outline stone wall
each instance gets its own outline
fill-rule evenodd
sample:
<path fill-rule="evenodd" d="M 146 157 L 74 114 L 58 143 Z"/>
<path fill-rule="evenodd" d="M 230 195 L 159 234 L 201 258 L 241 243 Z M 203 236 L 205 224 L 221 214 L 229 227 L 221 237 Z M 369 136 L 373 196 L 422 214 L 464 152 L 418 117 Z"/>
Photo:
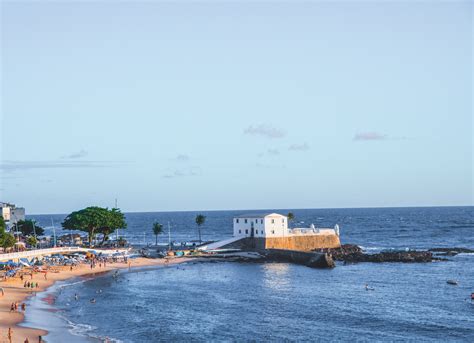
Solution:
<path fill-rule="evenodd" d="M 340 243 L 339 236 L 335 235 L 295 235 L 295 236 L 272 238 L 266 238 L 265 245 L 265 249 L 283 249 L 287 250 L 310 251 L 315 249 L 326 248 L 336 248 L 340 247 Z"/>
<path fill-rule="evenodd" d="M 246 250 L 282 249 L 286 250 L 309 251 L 316 249 L 329 248 L 337 248 L 341 246 L 339 236 L 334 234 L 332 235 L 297 235 L 285 237 L 265 238 L 244 238 L 231 244 L 225 246 L 222 248 L 236 248 Z"/>

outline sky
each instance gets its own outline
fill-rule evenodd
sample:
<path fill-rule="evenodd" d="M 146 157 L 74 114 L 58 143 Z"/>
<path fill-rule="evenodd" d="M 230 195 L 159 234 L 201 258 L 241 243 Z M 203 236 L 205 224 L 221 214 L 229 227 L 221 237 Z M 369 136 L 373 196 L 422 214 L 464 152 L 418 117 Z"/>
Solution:
<path fill-rule="evenodd" d="M 123 211 L 172 211 L 191 210 L 473 205 L 473 3 L 469 1 L 346 1 L 342 2 L 292 1 L 180 1 L 172 2 L 150 1 L 1 1 L 1 124 L 0 199 L 25 207 L 28 213 L 66 213 L 91 205 L 113 207 L 116 198 Z"/>

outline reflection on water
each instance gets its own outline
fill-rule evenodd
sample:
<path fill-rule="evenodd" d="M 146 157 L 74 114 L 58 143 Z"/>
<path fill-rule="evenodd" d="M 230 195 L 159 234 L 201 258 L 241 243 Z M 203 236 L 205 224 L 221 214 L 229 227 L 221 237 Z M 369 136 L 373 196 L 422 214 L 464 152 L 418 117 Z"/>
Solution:
<path fill-rule="evenodd" d="M 280 292 L 289 291 L 291 290 L 289 275 L 289 264 L 283 263 L 272 263 L 270 264 L 265 264 L 261 267 L 263 274 L 263 282 L 264 286 L 268 288 L 272 291 L 276 291 Z"/>

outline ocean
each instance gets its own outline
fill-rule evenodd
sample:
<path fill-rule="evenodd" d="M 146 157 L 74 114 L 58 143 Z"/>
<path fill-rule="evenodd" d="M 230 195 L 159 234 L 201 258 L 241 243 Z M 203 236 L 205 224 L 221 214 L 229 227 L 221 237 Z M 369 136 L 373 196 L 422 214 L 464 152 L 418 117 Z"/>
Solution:
<path fill-rule="evenodd" d="M 54 305 L 45 304 L 39 296 L 30 300 L 32 310 L 27 312 L 25 325 L 45 327 L 51 331 L 48 342 L 68 342 L 99 341 L 106 337 L 124 342 L 187 341 L 437 341 L 474 342 L 474 304 L 469 298 L 474 289 L 474 254 L 460 254 L 445 261 L 422 264 L 383 263 L 338 264 L 336 268 L 329 270 L 282 263 L 190 263 L 174 266 L 147 268 L 121 272 L 116 280 L 109 273 L 94 279 L 81 278 L 57 284 L 50 291 L 56 298 Z M 474 248 L 474 207 L 432 207 L 427 208 L 319 209 L 291 210 L 295 215 L 293 226 L 309 226 L 312 222 L 318 227 L 340 226 L 342 243 L 358 244 L 368 252 L 392 249 L 425 249 L 435 247 L 461 247 Z M 196 239 L 195 212 L 126 213 L 128 224 L 125 235 L 133 243 L 154 243 L 151 226 L 154 220 L 171 225 L 171 239 L 178 242 Z M 202 213 L 208 218 L 202 229 L 203 240 L 211 240 L 229 237 L 232 233 L 232 216 L 250 211 L 214 211 Z M 44 226 L 62 222 L 63 215 L 31 216 Z M 446 283 L 448 279 L 458 279 L 459 285 L 453 286 Z M 366 291 L 364 286 L 367 282 L 374 291 Z M 92 296 L 98 300 L 94 305 L 88 301 Z M 73 300 L 76 293 L 80 295 L 79 301 Z M 168 242 L 165 234 L 159 241 Z M 290 210 L 276 210 L 284 214 Z"/>

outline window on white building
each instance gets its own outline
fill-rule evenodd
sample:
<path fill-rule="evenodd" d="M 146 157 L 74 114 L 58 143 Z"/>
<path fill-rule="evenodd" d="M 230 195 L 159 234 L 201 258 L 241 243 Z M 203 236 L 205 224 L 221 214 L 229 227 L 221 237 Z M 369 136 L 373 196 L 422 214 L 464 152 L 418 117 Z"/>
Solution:
<path fill-rule="evenodd" d="M 239 230 L 239 234 L 241 234 L 241 230 Z"/>
<path fill-rule="evenodd" d="M 270 232 L 273 234 L 275 234 L 275 231 L 273 230 Z"/>
<path fill-rule="evenodd" d="M 283 217 L 282 219 L 282 223 L 285 223 L 285 219 Z"/>
<path fill-rule="evenodd" d="M 236 219 L 236 223 L 239 223 L 239 219 Z"/>
<path fill-rule="evenodd" d="M 246 228 L 245 233 L 248 234 L 248 229 L 247 230 Z"/>
<path fill-rule="evenodd" d="M 273 220 L 272 218 L 271 223 L 274 224 L 275 222 L 274 218 Z"/>
<path fill-rule="evenodd" d="M 245 221 L 246 224 L 248 222 L 246 218 Z"/>
<path fill-rule="evenodd" d="M 263 234 L 263 230 L 261 230 L 261 234 Z"/>
<path fill-rule="evenodd" d="M 261 219 L 261 224 L 263 224 L 263 219 Z"/>

